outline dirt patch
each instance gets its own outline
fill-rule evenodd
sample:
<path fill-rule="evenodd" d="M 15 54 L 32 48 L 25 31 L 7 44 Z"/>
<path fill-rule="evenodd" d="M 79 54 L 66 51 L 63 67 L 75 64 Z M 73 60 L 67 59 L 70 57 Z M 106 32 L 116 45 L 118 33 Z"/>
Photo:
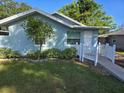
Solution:
<path fill-rule="evenodd" d="M 116 56 L 115 63 L 120 66 L 124 68 L 124 55 L 117 54 Z"/>
<path fill-rule="evenodd" d="M 93 62 L 91 62 L 86 60 L 83 62 L 75 61 L 75 63 L 84 67 L 87 67 L 91 69 L 91 71 L 93 71 L 98 74 L 103 74 L 101 75 L 109 76 L 111 74 L 107 71 L 109 70 L 107 70 L 102 66 L 99 64 L 96 66 L 94 66 Z"/>
<path fill-rule="evenodd" d="M 120 66 L 124 68 L 124 60 L 116 60 L 115 63 Z"/>

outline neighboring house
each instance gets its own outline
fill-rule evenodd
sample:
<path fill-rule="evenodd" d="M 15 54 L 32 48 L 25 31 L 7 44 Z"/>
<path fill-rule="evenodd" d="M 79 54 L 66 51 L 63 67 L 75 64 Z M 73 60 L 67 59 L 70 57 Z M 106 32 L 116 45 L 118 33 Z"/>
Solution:
<path fill-rule="evenodd" d="M 124 50 L 124 29 L 121 29 L 121 30 L 109 33 L 109 34 L 100 35 L 99 37 L 99 41 L 103 44 L 108 43 L 112 45 L 113 44 L 115 44 L 117 48 L 117 49 Z"/>
<path fill-rule="evenodd" d="M 46 49 L 53 48 L 57 48 L 62 50 L 66 48 L 72 47 L 77 44 L 81 44 L 81 43 L 88 46 L 93 49 L 96 45 L 97 43 L 98 33 L 99 29 L 104 29 L 109 30 L 107 29 L 109 28 L 105 27 L 87 26 L 80 23 L 64 15 L 57 13 L 49 14 L 42 11 L 32 9 L 28 11 L 14 15 L 1 20 L 0 19 L 0 24 L 1 30 L 7 30 L 9 34 L 8 36 L 6 33 L 6 36 L 0 36 L 0 47 L 5 47 L 13 49 L 18 51 L 22 53 L 22 54 L 26 54 L 29 51 L 35 51 L 38 49 L 39 45 L 35 44 L 38 42 L 34 42 L 29 39 L 28 38 L 22 25 L 24 24 L 26 19 L 30 16 L 33 16 L 47 23 L 52 26 L 55 33 L 54 37 L 52 37 L 48 39 L 45 40 L 45 42 L 42 47 L 42 51 Z M 1 31 L 0 33 L 2 33 Z"/>

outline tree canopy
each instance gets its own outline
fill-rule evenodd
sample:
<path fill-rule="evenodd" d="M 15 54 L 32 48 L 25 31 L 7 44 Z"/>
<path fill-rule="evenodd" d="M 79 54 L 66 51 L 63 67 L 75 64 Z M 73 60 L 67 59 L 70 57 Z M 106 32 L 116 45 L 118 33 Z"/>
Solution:
<path fill-rule="evenodd" d="M 97 3 L 93 0 L 76 0 L 78 1 L 74 1 L 70 4 L 66 5 L 59 10 L 59 12 L 64 14 L 65 15 L 70 17 L 82 23 L 83 24 L 91 26 L 107 26 L 113 29 L 114 27 L 115 29 L 115 24 L 112 17 L 107 15 L 103 10 L 103 9 L 102 5 L 101 5 Z M 105 33 L 105 31 L 100 31 L 100 35 L 101 34 Z"/>
<path fill-rule="evenodd" d="M 24 26 L 24 27 L 26 31 L 27 36 L 31 39 L 33 40 L 31 41 L 33 41 L 39 45 L 40 45 L 40 47 L 39 51 L 41 52 L 41 48 L 43 43 L 44 43 L 45 39 L 50 37 L 54 34 L 53 29 L 49 24 L 48 26 L 48 23 L 42 21 L 36 18 L 30 17 L 29 17 L 25 25 Z"/>
<path fill-rule="evenodd" d="M 0 0 L 0 19 L 3 19 L 4 18 L 18 13 L 31 9 L 31 7 L 24 3 L 16 2 L 13 0 Z"/>

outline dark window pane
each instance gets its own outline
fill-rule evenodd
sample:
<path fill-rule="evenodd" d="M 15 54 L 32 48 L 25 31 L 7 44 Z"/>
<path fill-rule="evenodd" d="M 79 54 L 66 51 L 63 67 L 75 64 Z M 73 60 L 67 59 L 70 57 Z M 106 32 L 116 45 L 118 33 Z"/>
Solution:
<path fill-rule="evenodd" d="M 72 32 L 68 31 L 67 34 L 67 44 L 72 44 L 73 45 L 77 43 L 80 44 L 80 32 Z"/>
<path fill-rule="evenodd" d="M 67 44 L 76 44 L 76 43 L 80 44 L 80 39 L 67 39 Z"/>

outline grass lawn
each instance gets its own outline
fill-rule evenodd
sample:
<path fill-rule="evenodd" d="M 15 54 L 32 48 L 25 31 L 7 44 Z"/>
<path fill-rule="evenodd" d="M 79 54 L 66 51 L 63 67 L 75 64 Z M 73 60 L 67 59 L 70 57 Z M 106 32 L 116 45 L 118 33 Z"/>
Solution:
<path fill-rule="evenodd" d="M 73 62 L 59 62 L 61 61 L 55 62 L 49 62 L 39 63 L 33 64 L 21 61 L 19 62 L 1 63 L 0 66 L 0 93 L 124 93 L 124 83 L 122 83 L 114 78 L 113 77 L 104 75 L 100 73 L 98 73 L 94 70 L 84 65 L 80 65 Z"/>

